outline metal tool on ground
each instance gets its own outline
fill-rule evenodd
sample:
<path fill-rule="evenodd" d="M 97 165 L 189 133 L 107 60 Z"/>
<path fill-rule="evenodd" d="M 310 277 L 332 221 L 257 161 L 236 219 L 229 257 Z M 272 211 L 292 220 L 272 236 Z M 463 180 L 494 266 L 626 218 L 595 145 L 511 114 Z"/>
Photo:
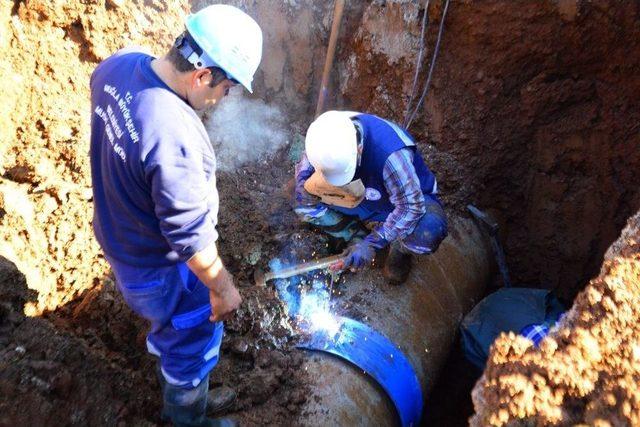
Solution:
<path fill-rule="evenodd" d="M 265 273 L 257 269 L 254 273 L 254 279 L 257 286 L 266 286 L 267 281 L 275 279 L 283 279 L 307 273 L 313 271 L 330 268 L 344 262 L 344 257 L 341 255 L 336 255 L 332 256 L 311 261 L 284 267 L 279 269 L 276 271 L 270 271 Z"/>
<path fill-rule="evenodd" d="M 478 221 L 481 226 L 489 235 L 491 244 L 501 275 L 503 279 L 504 287 L 511 287 L 511 283 L 510 279 L 504 251 L 499 241 L 498 237 L 499 227 L 498 223 L 485 212 L 470 204 L 466 206 L 467 208 L 474 218 Z"/>

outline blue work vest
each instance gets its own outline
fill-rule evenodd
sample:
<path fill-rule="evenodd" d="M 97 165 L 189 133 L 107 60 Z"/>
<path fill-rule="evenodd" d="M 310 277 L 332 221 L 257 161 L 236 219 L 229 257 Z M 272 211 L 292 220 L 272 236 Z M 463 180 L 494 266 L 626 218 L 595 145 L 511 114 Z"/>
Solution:
<path fill-rule="evenodd" d="M 383 174 L 384 165 L 391 154 L 400 149 L 409 148 L 414 152 L 413 164 L 420 182 L 420 187 L 425 195 L 435 194 L 437 187 L 435 176 L 427 167 L 412 138 L 407 131 L 395 124 L 370 114 L 358 114 L 351 119 L 360 123 L 363 133 L 362 138 L 363 148 L 359 165 L 356 170 L 354 180 L 361 179 L 365 187 L 365 199 L 357 206 L 351 209 L 332 206 L 331 208 L 352 216 L 357 216 L 362 220 L 384 221 L 395 208 L 391 201 L 384 185 Z"/>

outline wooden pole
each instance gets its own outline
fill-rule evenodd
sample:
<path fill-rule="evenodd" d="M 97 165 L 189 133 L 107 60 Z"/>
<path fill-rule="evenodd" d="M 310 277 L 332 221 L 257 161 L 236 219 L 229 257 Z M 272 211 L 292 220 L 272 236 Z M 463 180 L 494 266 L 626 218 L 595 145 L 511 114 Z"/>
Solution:
<path fill-rule="evenodd" d="M 340 25 L 342 18 L 345 2 L 345 0 L 335 0 L 333 19 L 327 54 L 325 61 L 322 78 L 317 104 L 315 115 L 317 118 L 323 111 L 329 83 L 330 72 L 332 68 L 334 60 Z"/>

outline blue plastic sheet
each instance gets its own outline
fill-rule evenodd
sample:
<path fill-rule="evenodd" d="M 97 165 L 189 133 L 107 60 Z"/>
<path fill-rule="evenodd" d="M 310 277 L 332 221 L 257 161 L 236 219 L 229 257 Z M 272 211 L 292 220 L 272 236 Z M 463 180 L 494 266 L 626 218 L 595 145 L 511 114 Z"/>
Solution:
<path fill-rule="evenodd" d="M 460 325 L 462 347 L 465 357 L 479 369 L 484 369 L 491 346 L 500 333 L 511 331 L 532 339 L 536 345 L 549 330 L 552 325 L 556 323 L 563 312 L 564 308 L 558 299 L 549 290 L 526 288 L 511 288 L 500 289 L 486 297 L 467 314 Z"/>
<path fill-rule="evenodd" d="M 411 365 L 402 352 L 387 338 L 372 328 L 358 321 L 340 316 L 338 320 L 341 324 L 339 332 L 333 336 L 323 332 L 314 332 L 308 340 L 298 344 L 299 348 L 326 352 L 341 358 L 353 364 L 377 381 L 386 392 L 396 407 L 402 426 L 417 426 L 421 418 L 423 407 L 423 397 L 419 381 Z"/>

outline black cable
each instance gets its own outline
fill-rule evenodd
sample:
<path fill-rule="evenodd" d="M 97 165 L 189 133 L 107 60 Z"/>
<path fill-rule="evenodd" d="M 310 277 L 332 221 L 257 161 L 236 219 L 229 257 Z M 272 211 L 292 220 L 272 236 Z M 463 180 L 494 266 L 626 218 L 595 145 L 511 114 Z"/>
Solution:
<path fill-rule="evenodd" d="M 441 20 L 437 39 L 435 48 L 428 75 L 427 80 L 420 99 L 417 104 L 415 109 L 406 124 L 405 129 L 408 129 L 412 123 L 421 105 L 425 98 L 429 88 L 439 49 L 444 26 L 445 19 L 449 4 L 450 0 L 446 0 L 445 6 L 443 12 Z"/>
<path fill-rule="evenodd" d="M 418 78 L 422 68 L 422 62 L 424 53 L 425 43 L 425 35 L 428 18 L 428 9 L 430 0 L 426 0 L 422 22 L 419 54 L 417 59 L 415 73 L 411 91 L 411 95 L 407 105 L 407 109 L 404 120 L 404 125 L 406 129 L 408 120 L 417 89 L 418 82 Z"/>

